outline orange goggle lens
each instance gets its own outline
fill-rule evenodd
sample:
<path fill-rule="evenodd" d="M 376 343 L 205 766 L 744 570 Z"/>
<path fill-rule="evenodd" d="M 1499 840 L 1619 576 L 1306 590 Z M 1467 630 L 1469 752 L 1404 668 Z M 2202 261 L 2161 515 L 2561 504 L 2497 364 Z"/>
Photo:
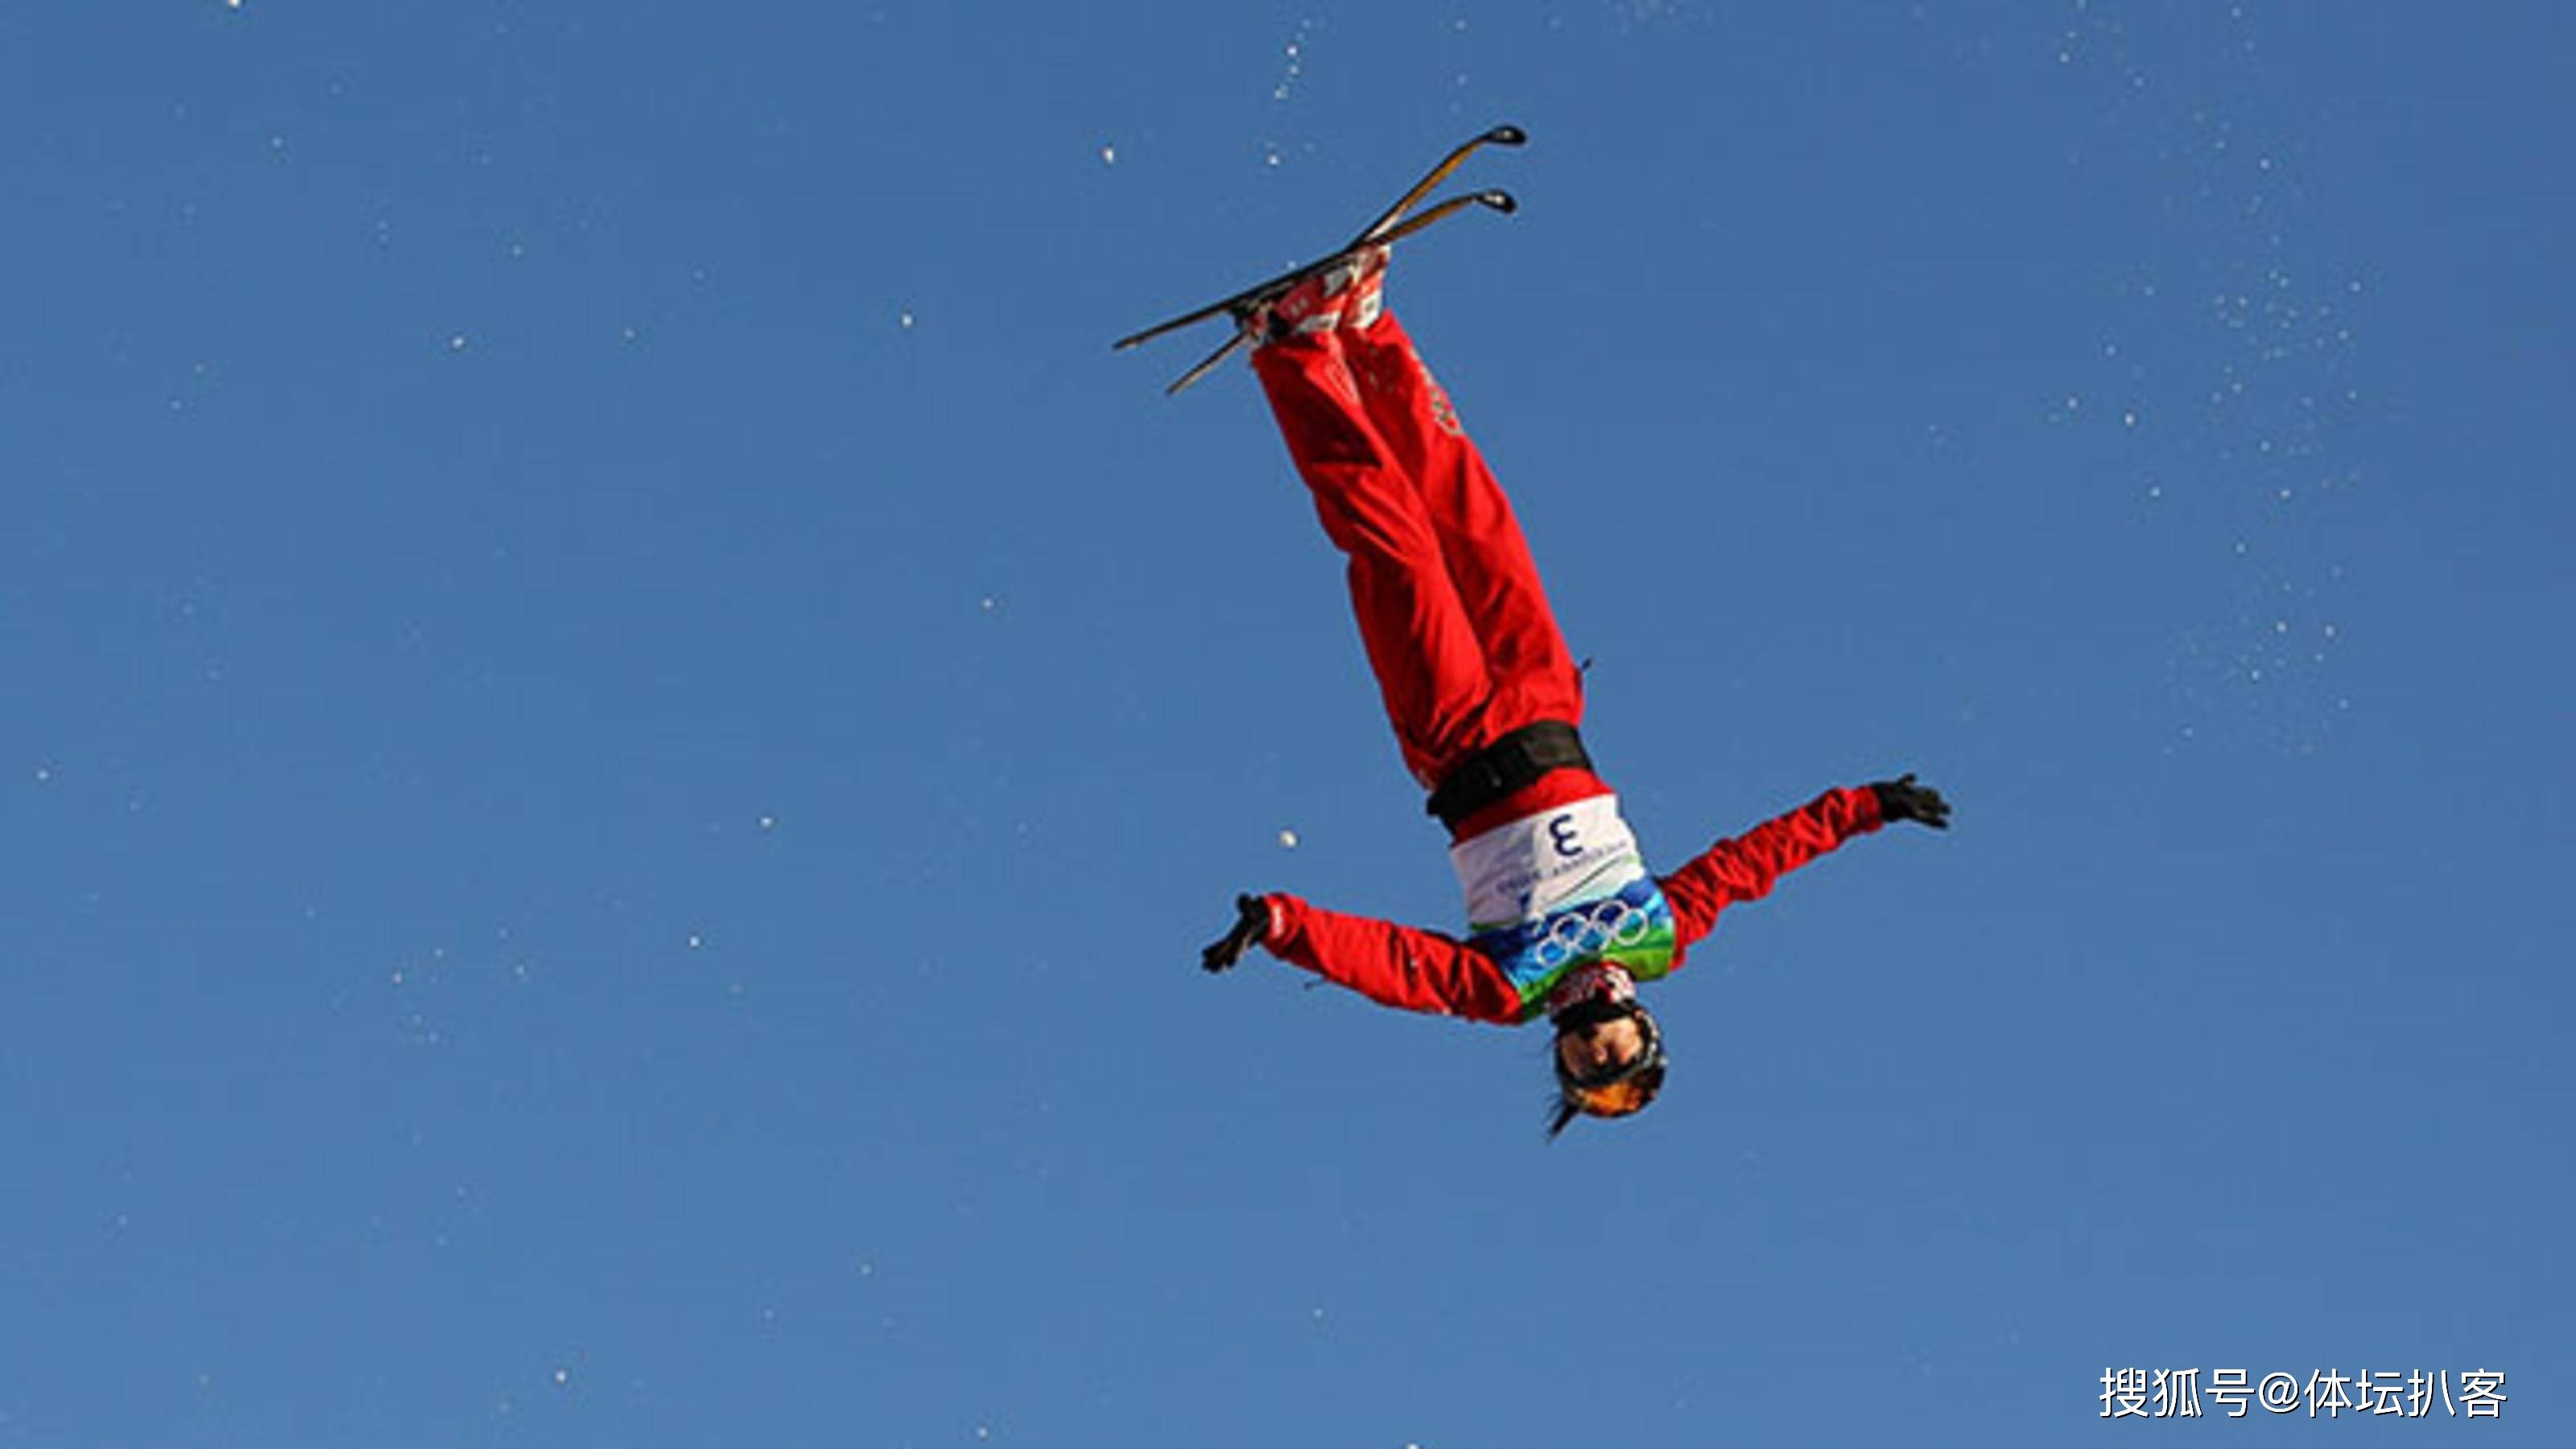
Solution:
<path fill-rule="evenodd" d="M 1659 1084 L 1660 1072 L 1596 1087 L 1573 1087 L 1566 1090 L 1566 1098 L 1586 1115 L 1608 1118 L 1629 1115 L 1643 1109 L 1652 1099 Z"/>

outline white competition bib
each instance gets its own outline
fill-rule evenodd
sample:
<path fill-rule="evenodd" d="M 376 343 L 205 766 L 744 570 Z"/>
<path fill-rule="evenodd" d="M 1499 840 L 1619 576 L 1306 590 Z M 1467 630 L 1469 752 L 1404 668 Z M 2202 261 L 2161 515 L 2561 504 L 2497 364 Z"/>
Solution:
<path fill-rule="evenodd" d="M 1480 932 L 1540 919 L 1559 909 L 1607 897 L 1647 874 L 1638 843 L 1619 812 L 1616 794 L 1602 794 L 1517 819 L 1453 846 L 1450 853 L 1466 899 L 1470 932 Z"/>

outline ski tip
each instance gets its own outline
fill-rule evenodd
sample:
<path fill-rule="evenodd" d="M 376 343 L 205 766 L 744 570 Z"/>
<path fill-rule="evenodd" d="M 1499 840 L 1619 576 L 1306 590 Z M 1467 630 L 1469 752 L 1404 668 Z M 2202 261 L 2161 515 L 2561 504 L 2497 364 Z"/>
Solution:
<path fill-rule="evenodd" d="M 1500 190 L 1487 190 L 1473 194 L 1475 202 L 1508 216 L 1518 210 L 1518 202 L 1510 193 Z"/>
<path fill-rule="evenodd" d="M 1525 144 L 1528 138 L 1525 130 L 1519 126 L 1506 123 L 1495 126 L 1486 133 L 1482 139 L 1493 144 L 1516 146 Z"/>

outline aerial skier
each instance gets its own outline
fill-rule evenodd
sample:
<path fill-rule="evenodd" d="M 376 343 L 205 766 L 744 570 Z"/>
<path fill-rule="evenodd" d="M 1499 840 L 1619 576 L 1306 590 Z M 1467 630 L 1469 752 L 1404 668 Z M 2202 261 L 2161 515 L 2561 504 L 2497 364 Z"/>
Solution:
<path fill-rule="evenodd" d="M 1201 953 L 1207 971 L 1224 972 L 1255 947 L 1390 1006 L 1507 1025 L 1549 1020 L 1558 1099 L 1547 1133 L 1553 1138 L 1577 1116 L 1620 1117 L 1643 1109 L 1660 1089 L 1668 1060 L 1657 1024 L 1638 999 L 1637 984 L 1668 976 L 1729 905 L 1764 897 L 1781 875 L 1893 820 L 1947 828 L 1949 804 L 1913 776 L 1831 791 L 1734 839 L 1722 839 L 1666 877 L 1652 875 L 1610 789 L 1581 744 L 1582 678 L 1560 635 L 1512 508 L 1384 298 L 1389 223 L 1465 153 L 1470 142 L 1343 254 L 1284 288 L 1228 299 L 1242 342 L 1330 541 L 1347 556 L 1353 610 L 1404 760 L 1447 829 L 1470 923 L 1463 937 L 1319 908 L 1287 893 L 1239 896 L 1235 924 Z M 1517 145 L 1518 131 L 1500 127 L 1485 138 Z"/>

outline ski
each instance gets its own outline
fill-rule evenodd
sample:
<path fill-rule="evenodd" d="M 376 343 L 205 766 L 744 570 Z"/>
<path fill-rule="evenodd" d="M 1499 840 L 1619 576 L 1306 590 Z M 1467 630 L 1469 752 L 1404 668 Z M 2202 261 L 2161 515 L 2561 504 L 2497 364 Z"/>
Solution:
<path fill-rule="evenodd" d="M 1236 313 L 1277 296 L 1303 280 L 1337 264 L 1363 248 L 1392 244 L 1474 206 L 1509 214 L 1518 206 L 1508 192 L 1487 190 L 1452 196 L 1417 213 L 1413 210 L 1475 152 L 1488 144 L 1520 146 L 1528 139 L 1521 127 L 1500 124 L 1458 145 L 1347 243 L 1328 255 L 1265 280 L 1226 297 L 1117 340 L 1112 350 L 1123 350 L 1218 315 Z M 1167 395 L 1176 395 L 1208 373 L 1245 341 L 1240 332 L 1166 388 Z"/>
<path fill-rule="evenodd" d="M 1517 147 L 1526 143 L 1527 133 L 1516 125 L 1502 124 L 1458 145 L 1369 225 L 1345 251 L 1372 241 L 1393 240 L 1385 234 L 1402 217 L 1452 174 L 1477 150 L 1489 144 Z"/>
<path fill-rule="evenodd" d="M 1311 275 L 1328 269 L 1368 246 L 1391 245 L 1469 207 L 1479 205 L 1506 214 L 1516 211 L 1517 203 L 1507 192 L 1488 190 L 1450 198 L 1376 236 L 1256 285 L 1188 318 L 1192 322 L 1218 312 L 1253 306 L 1279 295 Z M 1165 387 L 1167 397 L 1178 394 L 1213 370 L 1247 342 L 1245 334 L 1238 330 L 1214 351 Z M 1174 323 L 1153 334 L 1187 323 Z"/>

